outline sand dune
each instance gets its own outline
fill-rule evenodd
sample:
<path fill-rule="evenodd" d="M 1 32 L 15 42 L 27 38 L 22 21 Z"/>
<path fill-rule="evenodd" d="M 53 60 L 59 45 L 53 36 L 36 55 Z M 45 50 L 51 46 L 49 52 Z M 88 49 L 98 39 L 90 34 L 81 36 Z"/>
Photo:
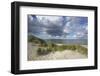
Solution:
<path fill-rule="evenodd" d="M 80 59 L 87 58 L 87 56 L 78 52 L 77 53 L 77 49 L 76 51 L 68 50 L 60 51 L 52 52 L 46 55 L 38 55 L 37 52 L 37 47 L 36 46 L 32 46 L 32 45 L 30 42 L 28 45 L 28 60 L 53 60 L 57 59 L 55 60 L 60 59 Z"/>
<path fill-rule="evenodd" d="M 82 58 L 80 59 L 86 58 L 88 57 L 77 52 L 69 50 L 64 50 L 66 51 L 59 52 L 59 51 L 52 53 L 50 53 L 46 55 L 42 56 L 39 56 L 35 59 L 38 60 L 49 60 L 62 59 L 78 59 Z"/>

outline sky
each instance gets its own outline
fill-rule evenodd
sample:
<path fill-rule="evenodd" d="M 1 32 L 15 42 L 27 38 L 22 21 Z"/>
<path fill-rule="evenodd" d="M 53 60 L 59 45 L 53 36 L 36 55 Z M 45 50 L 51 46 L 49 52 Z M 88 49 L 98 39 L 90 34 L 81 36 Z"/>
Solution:
<path fill-rule="evenodd" d="M 30 34 L 43 39 L 87 39 L 88 33 L 88 17 L 71 16 L 59 16 L 47 15 L 49 16 L 43 15 L 28 15 L 28 34 Z"/>

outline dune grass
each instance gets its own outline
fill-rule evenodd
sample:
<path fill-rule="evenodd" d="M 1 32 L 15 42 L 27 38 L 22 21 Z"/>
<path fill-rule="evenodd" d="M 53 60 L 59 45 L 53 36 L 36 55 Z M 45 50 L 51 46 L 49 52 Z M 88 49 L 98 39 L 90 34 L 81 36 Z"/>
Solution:
<path fill-rule="evenodd" d="M 51 52 L 61 51 L 68 50 L 76 51 L 83 54 L 87 55 L 87 48 L 84 47 L 80 45 L 66 45 L 64 44 L 60 45 L 60 46 L 53 43 L 48 43 L 48 44 L 44 46 L 42 44 L 42 47 L 39 47 L 37 51 L 39 52 L 37 53 L 41 55 L 44 54 L 42 55 L 47 54 Z"/>

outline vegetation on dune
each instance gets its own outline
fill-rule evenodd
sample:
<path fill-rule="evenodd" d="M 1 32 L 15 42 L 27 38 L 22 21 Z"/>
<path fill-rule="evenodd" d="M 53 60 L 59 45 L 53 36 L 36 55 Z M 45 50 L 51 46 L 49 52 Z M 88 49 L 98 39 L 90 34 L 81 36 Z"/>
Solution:
<path fill-rule="evenodd" d="M 46 54 L 50 53 L 51 52 L 61 51 L 68 50 L 77 51 L 83 54 L 87 55 L 87 48 L 83 47 L 79 45 L 62 45 L 60 46 L 56 45 L 53 47 L 54 46 L 50 46 L 42 47 L 38 49 L 38 53 L 41 53 L 42 55 L 42 52 Z M 49 43 L 49 45 L 50 45 L 50 44 Z"/>
<path fill-rule="evenodd" d="M 32 42 L 36 44 L 42 45 L 44 45 L 42 46 L 47 45 L 45 41 L 32 35 L 29 35 L 28 38 L 28 42 Z"/>
<path fill-rule="evenodd" d="M 79 45 L 77 46 L 76 47 L 78 52 L 79 52 L 86 55 L 88 54 L 88 49 Z"/>
<path fill-rule="evenodd" d="M 61 51 L 68 50 L 77 51 L 83 54 L 87 55 L 88 50 L 87 52 L 87 50 L 88 49 L 80 45 L 67 45 L 63 44 L 61 45 L 57 45 L 54 43 L 48 42 L 50 41 L 47 42 L 41 39 L 34 36 L 29 36 L 28 39 L 28 41 L 39 45 L 39 47 L 37 51 L 37 52 L 39 55 L 43 55 L 47 54 L 51 52 Z"/>

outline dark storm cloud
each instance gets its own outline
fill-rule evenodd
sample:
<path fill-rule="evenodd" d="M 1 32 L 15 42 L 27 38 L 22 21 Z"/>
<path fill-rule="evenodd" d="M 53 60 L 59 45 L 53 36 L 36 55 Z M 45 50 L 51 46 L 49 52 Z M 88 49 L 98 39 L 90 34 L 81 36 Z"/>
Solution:
<path fill-rule="evenodd" d="M 29 24 L 28 29 L 29 27 L 29 32 L 31 32 L 35 34 L 39 34 L 43 32 L 43 31 L 46 31 L 47 34 L 54 36 L 62 36 L 63 34 L 63 25 L 62 27 L 63 24 L 59 21 L 57 21 L 54 23 L 47 20 L 47 24 L 45 25 L 44 23 L 40 22 L 39 21 L 35 16 L 31 16 L 33 17 L 32 22 L 29 16 L 28 26 Z M 46 30 L 44 30 L 44 29 L 45 29 Z"/>
<path fill-rule="evenodd" d="M 30 18 L 32 17 L 30 15 L 28 18 L 28 26 L 29 24 L 28 28 L 28 32 L 31 33 L 35 34 L 39 34 L 42 30 L 40 25 L 42 24 L 40 23 L 39 23 L 35 17 Z"/>
<path fill-rule="evenodd" d="M 62 36 L 64 32 L 63 31 L 63 27 L 61 23 L 60 26 L 57 22 L 57 24 L 49 23 L 48 25 L 50 26 L 46 26 L 43 28 L 46 28 L 46 32 L 50 35 L 55 36 Z"/>

